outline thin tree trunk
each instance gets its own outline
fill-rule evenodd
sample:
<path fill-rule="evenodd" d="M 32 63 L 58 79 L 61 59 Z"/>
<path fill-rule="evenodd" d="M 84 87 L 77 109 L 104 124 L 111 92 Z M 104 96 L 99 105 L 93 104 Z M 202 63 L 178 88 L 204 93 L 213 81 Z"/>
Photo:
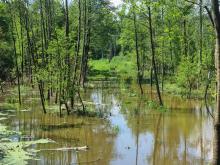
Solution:
<path fill-rule="evenodd" d="M 161 96 L 159 85 L 158 77 L 157 75 L 157 71 L 155 57 L 155 48 L 153 36 L 152 22 L 151 13 L 151 9 L 152 8 L 148 7 L 149 17 L 149 24 L 150 38 L 151 42 L 152 58 L 152 63 L 154 72 L 154 76 L 155 80 L 157 93 L 159 100 L 160 105 L 163 106 L 163 102 Z"/>
<path fill-rule="evenodd" d="M 71 74 L 70 76 L 71 70 L 71 64 L 70 60 L 69 47 L 69 13 L 68 0 L 65 0 L 65 10 L 66 24 L 65 22 L 66 29 L 65 33 L 67 34 L 65 34 L 66 40 L 66 62 L 68 67 L 67 70 L 67 94 L 70 99 L 74 98 L 73 97 L 73 93 L 71 89 L 70 91 L 71 82 L 71 78 L 70 80 Z M 69 116 L 69 109 L 67 109 L 67 113 Z"/>
<path fill-rule="evenodd" d="M 206 103 L 207 103 L 208 97 L 208 92 L 209 86 L 211 82 L 211 71 L 209 70 L 208 72 L 207 81 L 206 85 L 204 98 Z"/>
<path fill-rule="evenodd" d="M 43 112 L 46 114 L 45 102 L 44 104 L 45 100 L 44 95 L 43 83 L 40 79 L 40 81 L 38 81 L 38 86 L 40 94 L 41 104 L 42 104 Z"/>
<path fill-rule="evenodd" d="M 184 30 L 183 28 L 184 32 L 183 31 L 184 35 L 184 53 L 185 57 L 187 57 L 187 53 L 188 55 L 187 50 L 188 50 L 187 45 L 187 38 L 186 25 L 186 19 L 184 19 L 183 26 Z"/>
<path fill-rule="evenodd" d="M 16 30 L 17 30 L 16 26 L 14 22 L 15 20 L 13 19 L 13 15 L 10 7 L 10 12 L 12 20 L 11 22 L 12 26 L 11 32 L 13 41 L 13 47 L 15 60 L 16 70 L 17 82 L 18 90 L 19 104 L 20 106 L 21 104 L 21 99 L 20 84 L 20 77 L 19 73 L 18 60 L 16 48 L 16 42 L 13 31 L 15 25 Z"/>
<path fill-rule="evenodd" d="M 74 104 L 75 88 L 75 84 L 76 85 L 78 84 L 77 77 L 77 71 L 79 67 L 79 53 L 80 49 L 81 35 L 81 14 L 82 16 L 81 9 L 81 0 L 78 0 L 78 8 L 79 12 L 78 19 L 78 30 L 77 45 L 75 58 L 74 69 L 73 83 L 72 87 L 72 89 L 73 87 L 72 92 L 74 92 L 73 96 L 71 98 L 71 106 L 73 109 Z M 79 92 L 78 90 L 80 89 L 76 89 Z"/>
<path fill-rule="evenodd" d="M 18 91 L 19 101 L 19 105 L 21 105 L 21 99 L 20 84 L 20 78 L 18 64 L 18 59 L 17 55 L 15 42 L 16 42 L 14 37 L 12 32 L 13 43 L 14 49 L 15 60 L 16 66 L 16 73 L 17 79 Z"/>
<path fill-rule="evenodd" d="M 202 64 L 202 60 L 203 48 L 203 0 L 200 0 L 200 52 L 199 50 L 200 54 L 200 64 Z"/>
<path fill-rule="evenodd" d="M 138 42 L 137 26 L 136 21 L 136 15 L 134 11 L 133 14 L 133 21 L 134 25 L 135 39 L 135 44 L 136 56 L 137 70 L 137 74 L 138 82 L 141 92 L 142 96 L 143 95 L 143 91 L 142 84 L 141 85 L 142 81 L 142 76 L 140 66 L 140 59 L 139 55 Z"/>
<path fill-rule="evenodd" d="M 84 41 L 85 41 L 84 46 L 83 52 L 84 58 L 83 63 L 82 80 L 82 85 L 84 88 L 84 84 L 85 82 L 87 77 L 88 67 L 88 62 L 90 46 L 90 41 L 91 25 L 91 20 L 90 16 L 91 12 L 91 1 L 88 1 L 88 7 L 87 4 L 87 0 L 85 0 L 85 8 L 84 10 L 85 14 L 84 12 L 85 17 L 84 21 L 86 22 L 83 22 L 87 24 L 83 25 L 86 27 L 86 35 Z"/>
<path fill-rule="evenodd" d="M 164 50 L 164 44 L 165 44 L 163 39 L 162 44 L 162 78 L 161 83 L 162 93 L 164 89 L 164 64 L 165 66 L 164 55 L 165 51 Z M 162 17 L 163 29 L 164 27 L 164 8 L 162 8 Z"/>
<path fill-rule="evenodd" d="M 84 86 L 85 72 L 86 58 L 88 57 L 86 57 L 87 37 L 87 32 L 88 34 L 87 27 L 88 23 L 87 22 L 87 0 L 84 0 L 84 17 L 83 32 L 83 52 L 81 60 L 81 70 L 80 77 L 79 81 L 80 80 L 82 85 Z"/>

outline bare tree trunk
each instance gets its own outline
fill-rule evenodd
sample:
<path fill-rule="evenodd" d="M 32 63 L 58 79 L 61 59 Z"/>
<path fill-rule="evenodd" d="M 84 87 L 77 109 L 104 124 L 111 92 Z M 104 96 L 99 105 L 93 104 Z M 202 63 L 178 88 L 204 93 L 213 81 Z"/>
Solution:
<path fill-rule="evenodd" d="M 217 59 L 217 108 L 215 116 L 215 124 L 214 128 L 215 132 L 213 133 L 215 133 L 214 146 L 214 164 L 219 165 L 220 163 L 220 65 L 219 60 L 220 52 L 219 48 L 220 50 L 220 34 L 216 40 L 216 46 L 215 55 Z"/>
<path fill-rule="evenodd" d="M 66 35 L 65 33 L 66 41 L 66 63 L 68 67 L 67 70 L 67 94 L 70 99 L 74 98 L 73 97 L 73 93 L 71 89 L 70 91 L 71 82 L 71 78 L 70 80 L 71 74 L 70 76 L 71 70 L 71 64 L 70 60 L 69 47 L 69 13 L 68 0 L 65 0 L 65 10 L 66 24 L 65 22 L 66 26 Z M 69 116 L 69 110 L 67 106 L 67 113 Z M 65 100 L 65 104 L 66 106 L 66 102 Z"/>
<path fill-rule="evenodd" d="M 77 78 L 77 72 L 80 67 L 79 60 L 80 45 L 81 39 L 81 18 L 82 14 L 81 9 L 81 0 L 78 0 L 78 8 L 79 12 L 78 19 L 78 33 L 77 46 L 75 58 L 74 74 L 73 83 L 73 87 L 74 92 L 75 92 L 72 98 L 71 99 L 71 105 L 73 108 L 74 102 L 74 98 L 76 91 L 78 94 L 78 96 L 83 108 L 83 112 L 85 109 L 85 107 L 82 100 L 80 95 L 80 91 L 79 87 L 77 87 L 76 86 L 78 86 L 79 85 L 78 77 L 79 78 L 78 76 Z M 78 89 L 74 89 L 75 87 L 77 88 Z"/>
<path fill-rule="evenodd" d="M 16 42 L 14 37 L 12 33 L 13 39 L 14 53 L 15 57 L 16 69 L 17 82 L 18 88 L 19 104 L 20 106 L 21 104 L 21 99 L 20 84 L 20 78 L 18 64 L 18 60 L 17 55 L 15 42 Z"/>
<path fill-rule="evenodd" d="M 84 17 L 83 32 L 83 52 L 81 60 L 81 68 L 80 77 L 79 81 L 81 81 L 81 83 L 84 87 L 85 71 L 86 60 L 87 56 L 86 58 L 87 41 L 87 32 L 88 34 L 87 27 L 88 24 L 87 21 L 88 23 L 87 18 L 87 0 L 84 0 Z"/>
<path fill-rule="evenodd" d="M 154 72 L 154 76 L 156 84 L 157 93 L 159 100 L 160 105 L 163 106 L 163 102 L 161 96 L 159 85 L 158 77 L 157 75 L 157 71 L 155 57 L 155 48 L 153 36 L 152 22 L 151 13 L 151 9 L 152 8 L 148 7 L 149 17 L 149 24 L 150 38 L 151 42 L 152 58 L 152 63 Z"/>
<path fill-rule="evenodd" d="M 84 22 L 85 32 L 87 32 L 83 34 L 85 35 L 84 42 L 83 53 L 82 74 L 81 82 L 83 87 L 87 77 L 88 68 L 88 64 L 90 45 L 90 41 L 91 25 L 91 20 L 90 16 L 92 8 L 91 10 L 91 1 L 88 1 L 88 6 L 87 4 L 87 0 L 85 0 L 84 10 L 84 14 L 85 18 L 84 17 Z"/>
<path fill-rule="evenodd" d="M 203 0 L 200 0 L 200 64 L 202 64 L 202 60 L 203 48 Z"/>
<path fill-rule="evenodd" d="M 218 0 L 212 0 L 211 3 L 212 1 L 213 19 L 215 24 L 216 38 L 215 55 L 216 66 L 217 74 L 216 78 L 217 82 L 217 108 L 215 116 L 215 120 L 214 135 L 214 148 L 213 146 L 214 152 L 214 157 L 213 164 L 215 165 L 219 165 L 220 163 L 220 17 L 219 4 Z"/>
<path fill-rule="evenodd" d="M 161 88 L 163 93 L 164 87 L 164 80 L 165 70 L 164 72 L 165 66 L 164 68 L 165 62 L 164 56 L 165 57 L 164 53 L 165 55 L 164 46 L 165 48 L 164 44 L 165 44 L 163 39 L 162 44 L 162 73 Z M 162 17 L 163 29 L 164 27 L 164 8 L 162 8 Z"/>
<path fill-rule="evenodd" d="M 40 81 L 38 81 L 38 87 L 39 89 L 41 102 L 44 113 L 46 114 L 45 102 L 44 104 L 45 100 L 44 95 L 43 83 L 40 79 Z"/>
<path fill-rule="evenodd" d="M 188 50 L 187 45 L 187 38 L 186 25 L 186 19 L 184 19 L 183 25 L 183 29 L 184 33 L 183 31 L 184 35 L 184 54 L 186 58 L 188 53 L 187 54 Z"/>
<path fill-rule="evenodd" d="M 138 42 L 137 26 L 136 21 L 136 15 L 134 11 L 133 13 L 133 20 L 134 24 L 135 40 L 135 44 L 136 56 L 137 70 L 137 74 L 138 82 L 141 92 L 142 96 L 143 94 L 143 89 L 141 84 L 142 82 L 142 75 L 140 65 L 140 59 L 139 55 Z"/>

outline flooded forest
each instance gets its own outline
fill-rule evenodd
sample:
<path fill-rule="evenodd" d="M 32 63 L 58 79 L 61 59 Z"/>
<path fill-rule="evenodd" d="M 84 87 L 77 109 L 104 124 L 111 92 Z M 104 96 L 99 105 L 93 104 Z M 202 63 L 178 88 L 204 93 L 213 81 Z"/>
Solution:
<path fill-rule="evenodd" d="M 0 0 L 0 165 L 149 165 L 220 165 L 220 8 L 218 0 Z"/>

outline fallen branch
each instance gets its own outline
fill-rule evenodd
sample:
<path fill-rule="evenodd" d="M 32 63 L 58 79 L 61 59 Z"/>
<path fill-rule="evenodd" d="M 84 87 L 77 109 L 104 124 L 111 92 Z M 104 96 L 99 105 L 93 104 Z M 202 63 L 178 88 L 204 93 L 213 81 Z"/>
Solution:
<path fill-rule="evenodd" d="M 88 146 L 84 146 L 80 147 L 65 147 L 61 148 L 49 149 L 42 149 L 39 151 L 67 151 L 71 150 L 78 151 L 85 151 L 89 149 Z"/>

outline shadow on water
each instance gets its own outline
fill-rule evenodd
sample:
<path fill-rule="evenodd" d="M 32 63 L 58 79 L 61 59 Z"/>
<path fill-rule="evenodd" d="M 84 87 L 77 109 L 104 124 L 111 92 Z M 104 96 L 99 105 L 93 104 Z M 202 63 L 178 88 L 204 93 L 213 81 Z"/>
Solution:
<path fill-rule="evenodd" d="M 7 121 L 2 121 L 13 129 L 22 132 L 32 139 L 39 138 L 49 138 L 57 142 L 53 144 L 40 144 L 31 146 L 39 151 L 37 154 L 39 160 L 31 160 L 29 164 L 49 164 L 53 165 L 80 164 L 97 164 L 104 165 L 108 164 L 117 165 L 134 165 L 151 164 L 155 165 L 198 164 L 206 164 L 210 162 L 212 157 L 213 122 L 202 103 L 195 100 L 187 100 L 172 96 L 163 96 L 165 104 L 169 107 L 167 112 L 161 112 L 148 107 L 147 97 L 152 98 L 156 98 L 155 93 L 147 94 L 146 98 L 141 98 L 133 92 L 138 90 L 134 85 L 121 87 L 114 84 L 114 88 L 108 87 L 102 88 L 102 85 L 91 89 L 87 89 L 83 96 L 84 100 L 88 103 L 91 103 L 88 108 L 94 108 L 101 113 L 109 114 L 107 119 L 83 117 L 71 116 L 67 116 L 60 118 L 55 114 L 50 114 L 42 115 L 40 108 L 40 104 L 33 102 L 29 103 L 31 107 L 32 111 L 28 112 L 18 112 Z M 48 150 L 53 148 L 84 146 L 89 146 L 89 150 L 85 151 L 64 151 Z M 54 125 L 56 126 L 60 124 L 65 124 L 65 126 L 49 129 L 41 129 Z M 113 134 L 111 129 L 115 127 L 119 128 L 117 134 Z M 144 91 L 149 91 L 147 86 Z"/>

